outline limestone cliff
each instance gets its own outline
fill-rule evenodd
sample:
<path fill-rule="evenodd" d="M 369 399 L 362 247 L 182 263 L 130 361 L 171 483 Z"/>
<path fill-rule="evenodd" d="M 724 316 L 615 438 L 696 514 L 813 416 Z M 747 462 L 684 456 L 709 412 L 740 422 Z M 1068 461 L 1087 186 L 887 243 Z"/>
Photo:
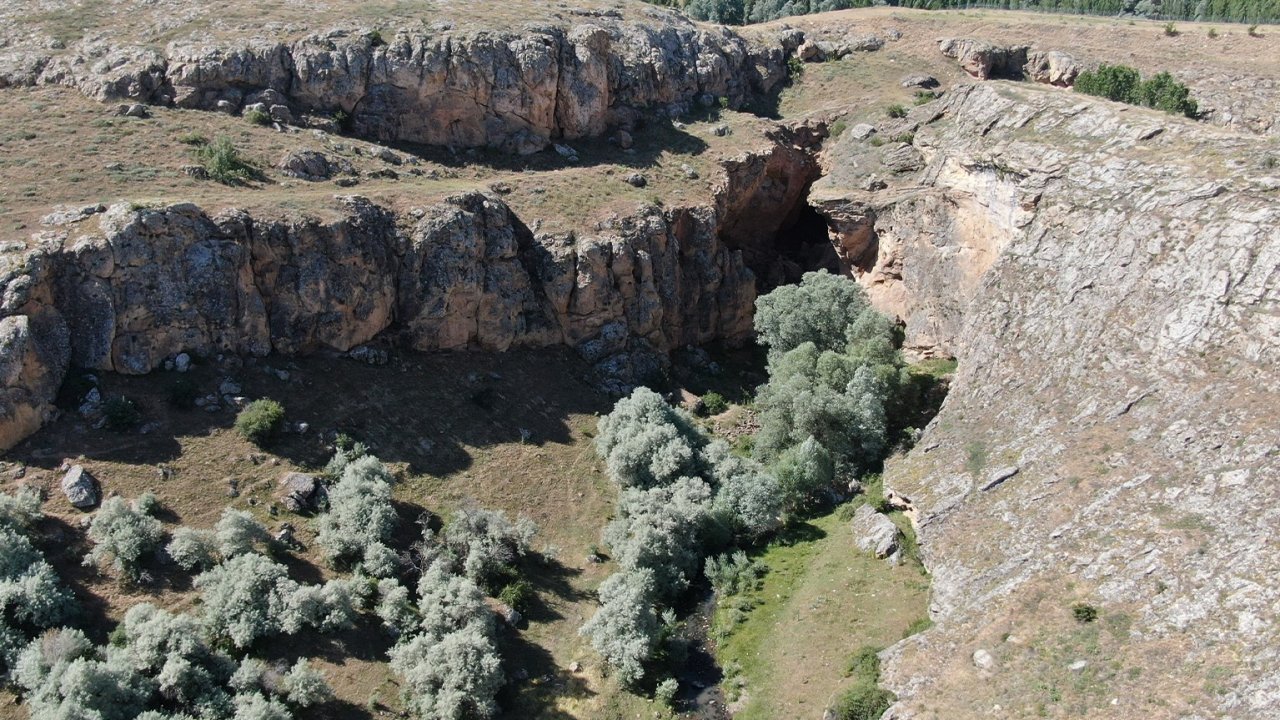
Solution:
<path fill-rule="evenodd" d="M 913 502 L 924 559 L 933 576 L 932 629 L 888 651 L 884 678 L 900 697 L 893 718 L 963 718 L 1075 714 L 1090 717 L 1273 717 L 1280 708 L 1280 690 L 1273 669 L 1280 638 L 1272 620 L 1279 597 L 1274 512 L 1280 467 L 1274 371 L 1280 356 L 1280 183 L 1258 160 L 1260 139 L 1195 125 L 1182 119 L 1024 84 L 963 85 L 905 120 L 919 168 L 892 164 L 904 149 L 842 140 L 826 163 L 843 169 L 818 185 L 815 200 L 830 217 L 851 268 L 881 306 L 901 316 L 917 349 L 957 355 L 960 368 L 944 407 L 909 456 L 887 467 L 886 484 Z M 1097 609 L 1098 620 L 1083 623 L 1072 616 L 1077 603 Z"/>
<path fill-rule="evenodd" d="M 0 323 L 4 384 L 0 410 L 0 445 L 8 447 L 40 425 L 68 365 L 133 374 L 147 373 L 178 353 L 296 354 L 347 350 L 378 338 L 423 351 L 474 348 L 499 352 L 515 346 L 574 346 L 614 382 L 625 384 L 656 370 L 662 353 L 680 345 L 740 341 L 750 336 L 755 280 L 738 253 L 720 243 L 718 218 L 711 208 L 643 209 L 585 236 L 532 234 L 499 198 L 472 192 L 401 216 L 358 197 L 340 198 L 341 216 L 333 221 L 260 218 L 234 210 L 211 216 L 192 204 L 142 209 L 117 204 L 99 217 L 96 232 L 83 227 L 44 234 L 38 246 L 9 267 L 0 282 L 4 289 Z"/>
<path fill-rule="evenodd" d="M 162 51 L 140 46 L 85 43 L 61 52 L 18 50 L 0 53 L 0 87 L 42 84 L 65 84 L 101 100 L 125 99 L 234 113 L 253 107 L 283 122 L 311 122 L 374 139 L 462 147 L 487 147 L 527 154 L 545 148 L 552 139 L 594 137 L 616 127 L 631 127 L 645 112 L 684 113 L 699 103 L 710 104 L 723 97 L 735 109 L 776 90 L 787 77 L 784 39 L 765 36 L 750 39 L 723 27 L 700 25 L 666 12 L 644 23 L 603 16 L 571 24 L 530 25 L 514 31 L 405 30 L 385 38 L 370 28 L 340 27 L 292 40 L 264 38 L 238 40 L 174 39 Z"/>

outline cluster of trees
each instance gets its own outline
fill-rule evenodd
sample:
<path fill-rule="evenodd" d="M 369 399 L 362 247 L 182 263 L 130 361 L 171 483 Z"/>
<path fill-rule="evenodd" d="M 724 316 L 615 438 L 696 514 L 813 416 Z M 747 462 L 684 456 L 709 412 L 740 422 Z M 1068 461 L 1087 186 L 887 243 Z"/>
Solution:
<path fill-rule="evenodd" d="M 1190 96 L 1189 88 L 1176 80 L 1167 72 L 1161 72 L 1143 81 L 1138 70 L 1128 66 L 1103 64 L 1095 70 L 1081 72 L 1075 81 L 1074 90 L 1082 93 L 1106 98 L 1115 101 L 1144 106 L 1189 117 L 1197 117 L 1198 105 Z"/>
<path fill-rule="evenodd" d="M 263 601 L 254 582 L 247 582 L 238 562 L 261 562 L 278 568 L 273 587 L 287 580 L 282 567 L 255 553 L 239 555 L 196 579 L 205 591 L 203 616 L 170 613 L 145 602 L 130 609 L 106 646 L 96 646 L 79 630 L 66 625 L 76 617 L 76 604 L 28 535 L 41 516 L 39 494 L 25 489 L 16 495 L 0 495 L 0 671 L 24 697 L 34 718 L 91 718 L 95 720 L 160 720 L 198 717 L 216 720 L 288 720 L 297 710 L 327 700 L 331 694 L 321 675 L 302 661 L 291 668 L 277 668 L 247 656 L 240 663 L 219 648 L 225 632 L 234 647 L 246 648 L 252 640 L 240 631 L 247 626 L 260 631 L 257 612 Z M 95 545 L 87 560 L 94 563 L 108 560 L 121 574 L 136 578 L 144 555 L 156 551 L 163 539 L 154 496 L 145 495 L 132 503 L 114 497 L 103 504 L 88 532 Z M 215 551 L 231 554 L 245 551 L 240 537 L 244 520 L 227 521 L 225 516 L 216 535 L 224 544 Z M 287 601 L 261 614 L 289 616 Z M 296 614 L 299 591 L 290 595 Z"/>
<path fill-rule="evenodd" d="M 686 589 L 709 555 L 721 550 L 753 544 L 780 528 L 785 518 L 829 495 L 837 477 L 875 470 L 889 447 L 893 428 L 887 417 L 902 404 L 903 389 L 912 383 L 896 348 L 897 332 L 890 320 L 873 309 L 855 281 L 820 271 L 806 274 L 799 285 L 781 287 L 758 300 L 755 324 L 759 341 L 769 348 L 769 380 L 756 397 L 761 426 L 751 458 L 736 454 L 723 442 L 709 440 L 691 417 L 644 387 L 620 401 L 599 424 L 596 447 L 612 480 L 621 487 L 617 516 L 604 530 L 604 539 L 619 569 L 598 588 L 601 607 L 581 630 L 624 683 L 634 684 L 644 676 L 664 637 L 663 611 Z M 728 554 L 710 559 L 706 571 L 717 585 L 747 582 L 762 572 L 742 555 Z"/>
<path fill-rule="evenodd" d="M 887 5 L 930 10 L 988 8 L 1078 14 L 1107 15 L 1127 15 L 1156 19 L 1257 23 L 1280 20 L 1280 0 L 904 0 L 649 0 L 657 4 L 678 8 L 695 19 L 734 25 L 763 22 L 784 17 L 852 8 Z"/>

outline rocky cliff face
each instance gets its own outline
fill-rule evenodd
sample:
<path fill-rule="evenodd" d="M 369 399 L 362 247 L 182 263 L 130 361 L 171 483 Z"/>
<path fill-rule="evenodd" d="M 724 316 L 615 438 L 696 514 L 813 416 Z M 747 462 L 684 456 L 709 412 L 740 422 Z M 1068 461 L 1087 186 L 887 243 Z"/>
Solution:
<path fill-rule="evenodd" d="M 532 234 L 498 197 L 470 193 L 400 216 L 355 196 L 341 199 L 341 216 L 335 221 L 268 219 L 234 210 L 211 216 L 192 204 L 138 210 L 119 204 L 100 216 L 95 231 L 81 225 L 44 235 L 40 244 L 4 273 L 2 330 L 4 393 L 0 407 L 0 445 L 7 447 L 39 426 L 69 365 L 132 374 L 148 373 L 179 352 L 244 354 L 342 352 L 377 339 L 425 351 L 472 348 L 499 352 L 515 346 L 571 345 L 621 387 L 657 369 L 663 352 L 680 345 L 740 341 L 749 336 L 756 285 L 740 254 L 720 242 L 718 215 L 710 208 L 644 209 L 583 236 Z"/>
<path fill-rule="evenodd" d="M 303 122 L 306 115 L 317 115 L 314 121 L 375 139 L 461 147 L 490 147 L 524 154 L 544 149 L 551 140 L 598 136 L 615 127 L 631 127 L 645 112 L 684 113 L 699 102 L 710 104 L 723 97 L 735 108 L 777 89 L 786 77 L 784 40 L 767 36 L 751 40 L 722 27 L 701 26 L 667 13 L 660 22 L 628 22 L 603 16 L 573 25 L 530 26 L 516 32 L 407 31 L 385 38 L 368 28 L 343 28 L 293 41 L 257 39 L 233 43 L 175 40 L 161 52 L 149 48 L 90 44 L 59 53 L 15 51 L 0 55 L 0 87 L 46 83 L 69 85 L 99 100 L 126 99 L 235 113 L 255 107 L 277 120 Z"/>
<path fill-rule="evenodd" d="M 892 148 L 842 142 L 828 162 L 846 169 L 819 184 L 817 200 L 854 247 L 852 269 L 881 305 L 902 317 L 918 346 L 958 355 L 960 368 L 946 403 L 913 452 L 887 469 L 886 483 L 913 503 L 925 560 L 933 575 L 932 628 L 887 652 L 885 681 L 900 697 L 892 718 L 1031 716 L 1264 718 L 1280 712 L 1280 688 L 1272 671 L 1279 643 L 1272 617 L 1280 592 L 1271 580 L 1280 568 L 1274 540 L 1280 436 L 1273 417 L 1280 400 L 1273 373 L 1280 355 L 1280 180 L 1258 162 L 1260 140 L 1191 124 L 1185 120 L 1021 84 L 985 83 L 956 89 L 936 108 L 920 108 L 909 118 L 922 168 L 896 173 L 883 170 Z M 1076 620 L 1075 605 L 1098 611 L 1093 622 Z M 885 187 L 864 182 L 866 172 L 879 172 Z"/>

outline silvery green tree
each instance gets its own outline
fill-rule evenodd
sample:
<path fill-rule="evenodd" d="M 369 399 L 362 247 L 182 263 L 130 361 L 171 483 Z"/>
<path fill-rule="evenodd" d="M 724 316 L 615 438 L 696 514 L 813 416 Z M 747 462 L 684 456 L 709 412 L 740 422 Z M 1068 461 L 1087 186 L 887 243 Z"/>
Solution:
<path fill-rule="evenodd" d="M 497 710 L 495 696 L 505 682 L 498 653 L 492 637 L 480 625 L 470 624 L 434 640 L 430 634 L 422 633 L 396 645 L 390 652 L 390 666 L 404 681 L 406 703 L 414 715 L 422 720 L 459 720 L 491 717 Z"/>
<path fill-rule="evenodd" d="M 43 517 L 40 492 L 32 487 L 24 486 L 14 494 L 0 493 L 0 528 L 7 528 L 21 532 L 27 532 Z"/>
<path fill-rule="evenodd" d="M 668 483 L 682 476 L 700 474 L 698 451 L 708 442 L 690 416 L 670 405 L 657 393 L 642 387 L 616 403 L 613 410 L 599 421 L 596 450 L 605 461 L 610 477 L 621 486 L 645 488 Z"/>
<path fill-rule="evenodd" d="M 95 545 L 83 560 L 89 567 L 109 560 L 114 569 L 128 579 L 136 580 L 140 577 L 142 560 L 159 548 L 163 537 L 163 525 L 146 511 L 155 507 L 152 503 L 129 503 L 119 496 L 106 499 L 94 516 L 88 532 L 89 538 Z"/>
<path fill-rule="evenodd" d="M 781 525 L 783 495 L 777 478 L 756 461 L 733 455 L 726 442 L 716 440 L 704 449 L 704 464 L 709 468 L 715 489 L 712 510 L 718 521 L 730 529 L 738 539 L 750 541 L 775 530 Z"/>
<path fill-rule="evenodd" d="M 392 476 L 376 457 L 365 455 L 343 463 L 340 478 L 329 491 L 330 510 L 319 519 L 317 540 L 329 562 L 377 577 L 388 577 L 395 572 L 397 564 L 395 553 L 387 546 L 396 524 L 396 513 L 391 501 Z"/>
<path fill-rule="evenodd" d="M 799 284 L 781 286 L 757 299 L 754 321 L 758 342 L 768 347 L 770 362 L 805 343 L 813 343 L 819 353 L 827 351 L 843 352 L 849 343 L 848 332 L 851 327 L 892 328 L 879 321 L 883 316 L 871 306 L 862 288 L 851 279 L 821 270 L 804 274 Z"/>
<path fill-rule="evenodd" d="M 216 638 L 226 639 L 236 648 L 247 648 L 260 638 L 281 633 L 292 596 L 299 588 L 299 584 L 290 579 L 284 566 L 256 553 L 250 553 L 232 558 L 196 577 L 195 584 L 202 594 L 203 618 L 206 631 Z"/>
<path fill-rule="evenodd" d="M 10 527 L 0 526 L 0 674 L 12 668 L 18 654 L 29 641 L 47 629 L 58 626 L 72 617 L 76 609 L 74 598 L 64 586 L 49 563 L 26 535 Z"/>
<path fill-rule="evenodd" d="M 653 572 L 646 568 L 619 572 L 608 577 L 600 586 L 597 592 L 601 606 L 594 615 L 580 630 L 580 634 L 588 638 L 594 648 L 624 684 L 633 685 L 645 675 L 645 664 L 652 656 L 659 641 L 661 627 L 654 607 L 656 588 Z"/>
<path fill-rule="evenodd" d="M 673 597 L 684 590 L 693 576 L 702 557 L 702 536 L 710 516 L 712 495 L 710 486 L 699 478 L 681 478 L 668 485 L 648 489 L 628 488 L 621 493 L 618 506 L 618 517 L 606 526 L 604 539 L 622 571 L 650 570 L 656 591 L 662 597 Z"/>
<path fill-rule="evenodd" d="M 834 462 L 829 451 L 811 435 L 801 443 L 793 446 L 782 452 L 773 468 L 779 482 L 784 503 L 790 507 L 800 506 L 823 491 L 832 487 L 834 483 Z"/>
<path fill-rule="evenodd" d="M 455 512 L 451 520 L 444 530 L 442 541 L 467 577 L 478 583 L 487 583 L 512 566 L 530 550 L 531 543 L 537 531 L 536 525 L 528 518 L 522 517 L 513 523 L 504 512 L 479 509 L 463 509 Z"/>

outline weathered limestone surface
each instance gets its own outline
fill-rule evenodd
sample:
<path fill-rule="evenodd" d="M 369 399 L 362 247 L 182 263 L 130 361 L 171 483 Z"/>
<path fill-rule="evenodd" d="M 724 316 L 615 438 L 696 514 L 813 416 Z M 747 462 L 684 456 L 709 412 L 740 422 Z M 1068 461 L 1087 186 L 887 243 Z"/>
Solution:
<path fill-rule="evenodd" d="M 914 504 L 923 557 L 933 577 L 931 611 L 936 626 L 887 650 L 884 680 L 899 697 L 892 718 L 962 718 L 1037 712 L 1058 703 L 1088 717 L 1273 717 L 1280 709 L 1280 686 L 1273 671 L 1280 642 L 1272 617 L 1280 598 L 1277 526 L 1280 431 L 1274 420 L 1280 397 L 1274 373 L 1280 357 L 1280 185 L 1257 160 L 1260 140 L 1158 113 L 1080 98 L 1035 85 L 990 82 L 954 88 L 934 111 L 921 108 L 909 118 L 925 167 L 868 191 L 862 174 L 883 171 L 874 146 L 841 138 L 825 164 L 845 168 L 817 183 L 814 200 L 835 226 L 850 269 L 880 305 L 906 321 L 908 341 L 920 352 L 957 355 L 960 367 L 944 406 L 914 452 L 886 468 L 885 484 Z M 1072 618 L 1074 603 L 1093 604 L 1101 616 L 1093 625 Z M 974 664 L 981 649 L 992 661 Z"/>

